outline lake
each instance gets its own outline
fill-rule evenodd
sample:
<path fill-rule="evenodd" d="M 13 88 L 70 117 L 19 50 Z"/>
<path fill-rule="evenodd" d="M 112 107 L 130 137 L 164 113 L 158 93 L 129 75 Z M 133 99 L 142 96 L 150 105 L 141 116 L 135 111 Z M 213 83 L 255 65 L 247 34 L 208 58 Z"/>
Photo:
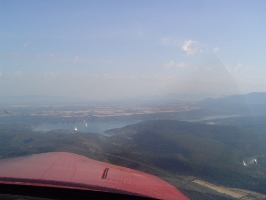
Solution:
<path fill-rule="evenodd" d="M 35 131 L 42 131 L 61 130 L 68 130 L 75 131 L 88 132 L 99 133 L 103 134 L 104 132 L 105 131 L 110 129 L 119 128 L 132 124 L 139 123 L 136 121 L 132 122 L 128 121 L 115 121 L 111 122 L 94 122 L 80 123 L 60 124 L 43 124 L 38 126 L 33 129 Z"/>
<path fill-rule="evenodd" d="M 35 131 L 42 131 L 61 130 L 69 130 L 73 131 L 90 132 L 104 134 L 105 131 L 111 129 L 117 128 L 121 128 L 128 125 L 137 123 L 140 121 L 111 121 L 109 122 L 89 122 L 79 123 L 59 124 L 43 124 L 38 126 L 33 129 Z M 182 120 L 185 121 L 195 122 L 199 121 L 204 120 L 209 120 L 221 118 L 233 117 L 240 116 L 238 115 L 218 115 L 220 116 L 215 116 L 199 117 L 201 118 Z"/>
<path fill-rule="evenodd" d="M 210 115 L 212 116 L 197 117 L 185 119 L 181 120 L 183 121 L 196 122 L 208 120 L 220 119 L 234 117 L 238 117 L 242 115 Z"/>

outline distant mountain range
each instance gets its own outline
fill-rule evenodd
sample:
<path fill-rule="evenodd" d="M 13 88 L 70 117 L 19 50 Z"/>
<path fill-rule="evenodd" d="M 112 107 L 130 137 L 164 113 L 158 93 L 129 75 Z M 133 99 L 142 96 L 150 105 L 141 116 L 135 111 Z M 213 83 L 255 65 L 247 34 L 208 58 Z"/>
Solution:
<path fill-rule="evenodd" d="M 215 110 L 237 114 L 248 115 L 252 114 L 253 115 L 266 115 L 266 92 L 256 92 L 252 93 L 251 93 L 243 95 L 233 95 L 225 97 L 219 98 L 208 98 L 204 100 L 199 102 L 200 105 L 205 108 Z"/>
<path fill-rule="evenodd" d="M 147 102 L 152 101 L 174 102 L 183 102 L 190 101 L 199 102 L 203 105 L 205 104 L 209 106 L 219 104 L 240 104 L 245 105 L 250 104 L 248 105 L 255 104 L 266 104 L 266 92 L 256 92 L 243 95 L 233 95 L 225 97 L 217 98 L 205 98 L 214 95 L 208 94 L 171 94 L 163 96 L 155 96 L 137 99 L 133 99 L 132 101 L 140 102 L 141 101 Z M 23 95 L 19 96 L 0 96 L 0 103 L 3 104 L 47 104 L 68 103 L 79 103 L 91 101 L 89 99 L 80 97 L 53 96 L 37 95 Z"/>
<path fill-rule="evenodd" d="M 208 98 L 204 100 L 205 102 L 216 101 L 232 103 L 238 103 L 255 104 L 266 104 L 266 92 L 255 92 L 251 93 L 242 95 L 231 95 L 226 97 L 218 98 Z"/>

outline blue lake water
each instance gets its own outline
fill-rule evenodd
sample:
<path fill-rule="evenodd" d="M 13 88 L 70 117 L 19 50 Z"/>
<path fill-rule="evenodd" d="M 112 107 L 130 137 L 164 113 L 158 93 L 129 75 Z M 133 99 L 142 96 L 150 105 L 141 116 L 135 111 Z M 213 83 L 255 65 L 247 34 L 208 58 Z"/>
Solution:
<path fill-rule="evenodd" d="M 104 131 L 115 128 L 119 128 L 132 124 L 139 123 L 137 122 L 131 122 L 117 121 L 115 122 L 95 122 L 81 123 L 61 124 L 43 124 L 38 126 L 33 129 L 35 131 L 42 131 L 61 130 L 68 130 L 75 131 L 88 132 L 99 133 L 103 134 L 105 132 Z"/>
<path fill-rule="evenodd" d="M 196 117 L 192 119 L 186 119 L 182 121 L 197 122 L 207 120 L 221 119 L 226 118 L 234 117 L 238 117 L 241 115 L 213 115 L 209 116 L 201 117 Z"/>
<path fill-rule="evenodd" d="M 61 130 L 68 130 L 73 131 L 90 132 L 104 134 L 105 131 L 111 129 L 117 128 L 121 128 L 128 125 L 138 123 L 138 121 L 112 121 L 108 122 L 91 122 L 63 124 L 43 124 L 38 126 L 33 129 L 35 131 L 42 131 Z M 194 119 L 188 119 L 183 121 L 186 121 L 195 122 L 203 120 L 209 120 L 223 118 L 240 116 L 238 115 L 222 115 L 218 116 L 212 116 L 202 117 Z"/>

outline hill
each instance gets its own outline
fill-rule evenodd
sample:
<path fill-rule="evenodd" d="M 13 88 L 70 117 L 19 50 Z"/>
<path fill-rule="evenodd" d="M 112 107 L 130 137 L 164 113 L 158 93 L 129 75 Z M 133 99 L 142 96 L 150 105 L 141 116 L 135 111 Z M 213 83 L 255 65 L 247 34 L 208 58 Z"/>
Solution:
<path fill-rule="evenodd" d="M 113 147 L 105 145 L 105 150 L 120 156 L 135 158 L 140 157 L 144 161 L 152 165 L 174 173 L 197 177 L 217 184 L 248 189 L 261 192 L 265 192 L 266 184 L 266 164 L 265 160 L 251 170 L 243 165 L 243 158 L 261 154 L 261 151 L 258 144 L 256 133 L 244 128 L 229 126 L 225 126 L 211 125 L 170 120 L 153 120 L 127 126 L 120 129 L 109 130 L 107 133 L 115 135 L 109 139 Z"/>

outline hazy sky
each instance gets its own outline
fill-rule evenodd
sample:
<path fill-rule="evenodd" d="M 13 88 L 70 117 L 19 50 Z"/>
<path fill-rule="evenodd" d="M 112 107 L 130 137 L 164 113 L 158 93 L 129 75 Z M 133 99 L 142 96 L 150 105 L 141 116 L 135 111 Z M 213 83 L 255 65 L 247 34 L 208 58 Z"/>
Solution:
<path fill-rule="evenodd" d="M 231 0 L 225 1 L 146 1 L 140 0 L 98 1 L 53 1 L 30 1 L 0 0 L 0 38 L 1 42 L 0 49 L 1 58 L 0 65 L 0 95 L 47 95 L 84 97 L 92 99 L 100 99 L 134 97 L 154 95 L 201 93 L 223 95 L 237 92 L 246 93 L 256 91 L 266 91 L 266 1 Z"/>

